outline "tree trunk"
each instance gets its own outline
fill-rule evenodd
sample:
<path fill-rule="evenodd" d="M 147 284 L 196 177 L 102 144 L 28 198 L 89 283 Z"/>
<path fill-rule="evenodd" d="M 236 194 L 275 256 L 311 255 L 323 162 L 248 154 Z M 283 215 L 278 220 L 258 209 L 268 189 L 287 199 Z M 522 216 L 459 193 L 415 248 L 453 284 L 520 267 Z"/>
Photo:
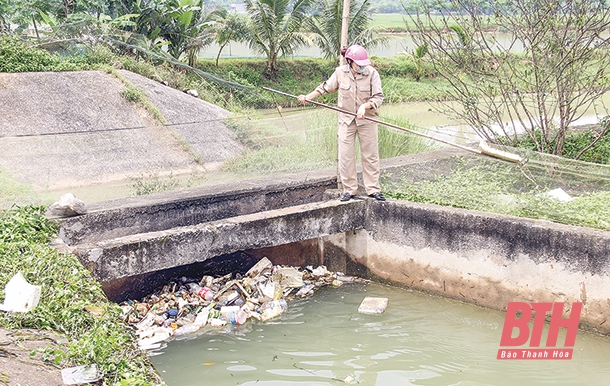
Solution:
<path fill-rule="evenodd" d="M 340 49 L 347 48 L 348 40 L 349 12 L 350 14 L 350 0 L 343 0 L 342 24 L 341 27 L 341 36 Z M 340 64 L 343 65 L 345 64 L 345 59 L 341 54 L 339 58 L 340 60 Z"/>
<path fill-rule="evenodd" d="M 37 40 L 41 41 L 40 40 L 39 31 L 38 32 L 36 21 L 34 17 L 32 15 L 34 29 L 36 34 Z"/>
<path fill-rule="evenodd" d="M 222 44 L 219 49 L 218 53 L 216 57 L 215 64 L 217 68 L 218 66 L 219 58 L 221 55 L 221 53 L 224 48 L 228 43 L 227 41 L 226 43 Z"/>

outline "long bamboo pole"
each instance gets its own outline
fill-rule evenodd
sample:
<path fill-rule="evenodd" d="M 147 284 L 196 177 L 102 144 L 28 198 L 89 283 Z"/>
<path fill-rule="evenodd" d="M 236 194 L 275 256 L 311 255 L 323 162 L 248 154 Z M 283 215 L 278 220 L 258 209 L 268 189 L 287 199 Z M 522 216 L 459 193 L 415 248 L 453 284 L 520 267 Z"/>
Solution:
<path fill-rule="evenodd" d="M 423 133 L 409 129 L 393 124 L 382 121 L 372 117 L 365 116 L 364 119 L 380 124 L 413 134 L 451 146 L 459 148 L 463 150 L 482 155 L 486 155 L 505 160 L 511 162 L 521 164 L 525 162 L 519 155 L 491 148 L 484 140 L 481 141 L 479 149 L 476 149 L 433 137 Z M 357 117 L 357 114 L 346 110 L 319 102 L 307 99 L 306 101 L 315 105 L 330 109 Z M 266 87 L 261 87 L 265 90 L 269 91 L 293 98 L 297 98 L 297 96 L 287 93 Z"/>

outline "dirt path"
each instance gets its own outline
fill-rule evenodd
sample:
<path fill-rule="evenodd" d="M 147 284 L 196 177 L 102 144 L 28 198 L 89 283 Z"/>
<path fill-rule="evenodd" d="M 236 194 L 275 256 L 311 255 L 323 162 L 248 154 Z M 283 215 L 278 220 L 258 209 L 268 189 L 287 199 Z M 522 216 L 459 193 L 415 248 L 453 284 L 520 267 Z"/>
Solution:
<path fill-rule="evenodd" d="M 0 385 L 15 386 L 59 386 L 64 385 L 61 374 L 61 367 L 57 366 L 51 362 L 43 361 L 41 351 L 46 349 L 50 350 L 55 349 L 61 344 L 67 342 L 63 338 L 53 334 L 32 330 L 8 330 L 0 329 Z M 36 354 L 31 356 L 31 352 Z"/>

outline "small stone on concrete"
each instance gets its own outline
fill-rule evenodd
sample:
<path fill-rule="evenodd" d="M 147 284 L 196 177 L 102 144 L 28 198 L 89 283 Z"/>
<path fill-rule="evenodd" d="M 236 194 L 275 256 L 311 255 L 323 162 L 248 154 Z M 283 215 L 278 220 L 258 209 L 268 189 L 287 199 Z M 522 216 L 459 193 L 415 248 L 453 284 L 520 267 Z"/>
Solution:
<path fill-rule="evenodd" d="M 60 197 L 59 201 L 56 202 L 50 205 L 49 209 L 49 213 L 54 216 L 69 217 L 84 214 L 87 212 L 86 206 L 84 202 L 77 198 L 71 193 L 66 193 Z"/>

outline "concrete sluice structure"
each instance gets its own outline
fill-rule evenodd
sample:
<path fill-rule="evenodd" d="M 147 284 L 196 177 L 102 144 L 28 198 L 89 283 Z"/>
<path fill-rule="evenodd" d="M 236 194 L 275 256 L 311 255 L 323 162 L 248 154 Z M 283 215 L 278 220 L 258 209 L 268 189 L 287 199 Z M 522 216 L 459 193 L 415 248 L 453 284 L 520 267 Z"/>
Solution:
<path fill-rule="evenodd" d="M 498 310 L 505 310 L 509 302 L 583 302 L 580 327 L 604 334 L 610 333 L 610 232 L 509 216 L 390 199 L 385 202 L 378 202 L 363 195 L 346 203 L 339 202 L 335 170 L 325 170 L 252 180 L 220 186 L 197 188 L 105 202 L 90 206 L 88 214 L 61 220 L 60 238 L 102 284 L 110 299 L 116 301 L 143 296 L 171 278 L 200 268 L 226 256 L 268 257 L 273 263 L 295 266 L 326 265 L 328 269 L 442 295 Z M 398 169 L 401 165 L 434 162 L 453 153 L 445 151 L 423 162 L 421 156 L 409 156 L 385 161 L 383 173 Z"/>

